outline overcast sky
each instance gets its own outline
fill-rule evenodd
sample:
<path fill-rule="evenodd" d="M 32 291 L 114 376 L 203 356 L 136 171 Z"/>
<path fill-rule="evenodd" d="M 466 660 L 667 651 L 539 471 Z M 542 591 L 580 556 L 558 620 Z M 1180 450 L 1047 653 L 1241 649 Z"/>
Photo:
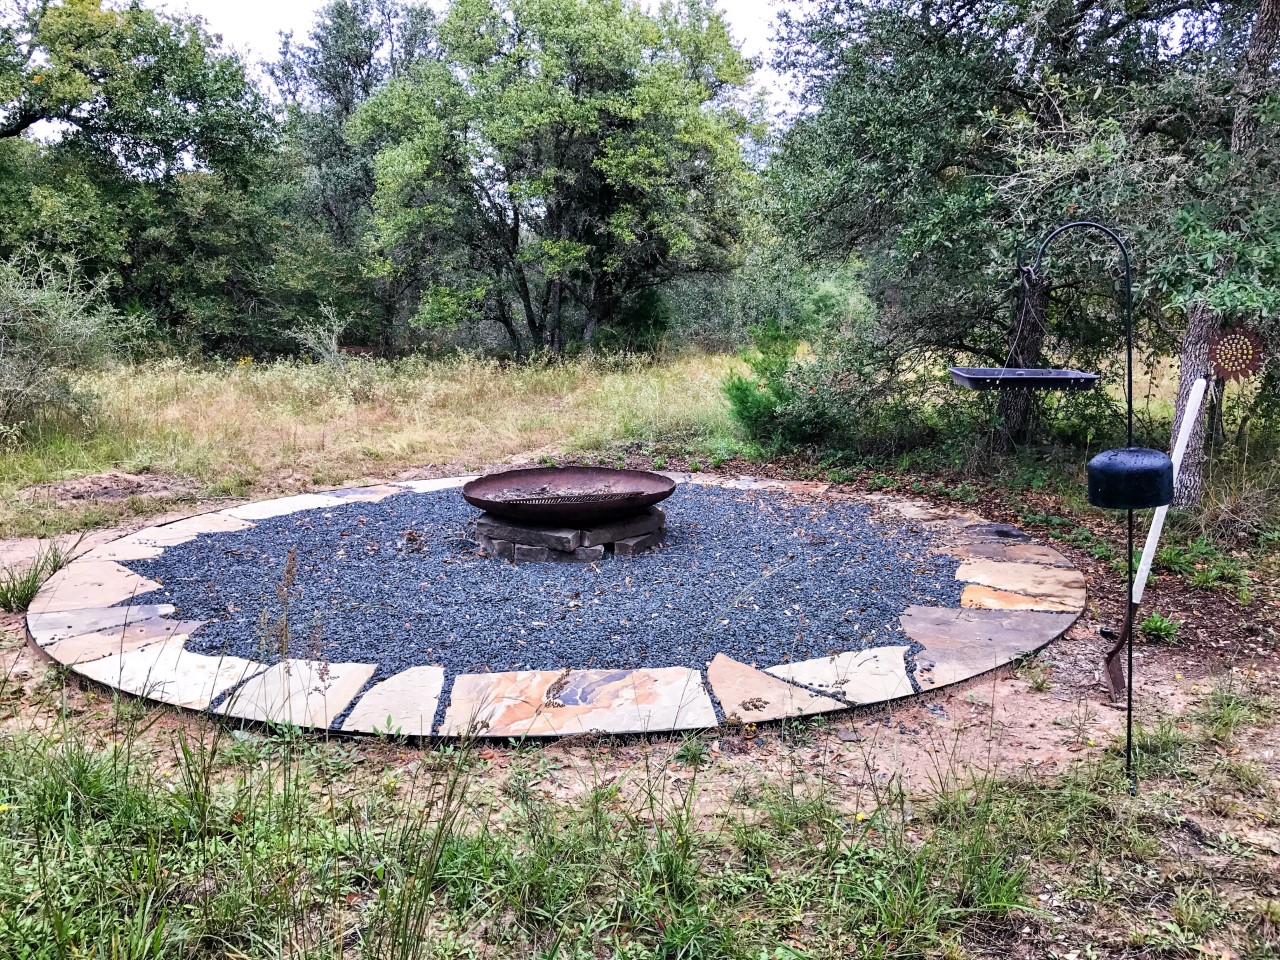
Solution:
<path fill-rule="evenodd" d="M 325 0 L 149 0 L 152 6 L 177 12 L 184 10 L 202 17 L 214 32 L 221 34 L 225 42 L 247 55 L 252 62 L 275 58 L 278 52 L 278 33 L 289 29 L 299 36 L 306 36 L 315 12 Z M 748 55 L 760 57 L 763 64 L 768 62 L 773 26 L 773 4 L 784 0 L 719 0 L 734 34 Z M 766 76 L 759 78 L 770 85 L 775 85 L 772 75 L 764 70 Z"/>

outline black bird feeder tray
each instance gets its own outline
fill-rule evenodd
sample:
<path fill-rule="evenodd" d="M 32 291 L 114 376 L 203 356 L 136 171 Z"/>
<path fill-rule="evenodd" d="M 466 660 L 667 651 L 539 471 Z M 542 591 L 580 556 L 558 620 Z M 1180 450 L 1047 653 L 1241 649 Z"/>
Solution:
<path fill-rule="evenodd" d="M 1133 793 L 1138 789 L 1133 753 L 1133 684 L 1134 562 L 1135 512 L 1170 505 L 1175 492 L 1172 459 L 1164 452 L 1135 446 L 1133 438 L 1134 405 L 1133 374 L 1134 360 L 1132 276 L 1129 252 L 1122 238 L 1112 229 L 1094 221 L 1073 221 L 1051 231 L 1041 244 L 1032 266 L 1022 268 L 1024 278 L 1033 276 L 1040 267 L 1050 243 L 1065 230 L 1081 229 L 1102 232 L 1116 245 L 1122 257 L 1124 292 L 1123 320 L 1126 338 L 1126 377 L 1127 447 L 1097 454 L 1087 465 L 1089 503 L 1101 508 L 1127 512 L 1127 583 L 1125 622 L 1121 641 L 1108 656 L 1108 661 L 1123 646 L 1127 650 L 1126 693 L 1126 768 Z M 954 367 L 949 371 L 957 384 L 976 390 L 1011 389 L 1053 389 L 1086 390 L 1097 386 L 1098 376 L 1071 370 Z M 1247 336 L 1224 337 L 1220 352 L 1235 367 L 1244 367 L 1253 355 L 1253 344 Z"/>
<path fill-rule="evenodd" d="M 1032 368 L 1021 368 L 951 367 L 949 372 L 954 382 L 961 386 L 978 391 L 1017 389 L 1036 390 L 1086 391 L 1096 388 L 1100 379 L 1099 375 L 1075 370 Z"/>

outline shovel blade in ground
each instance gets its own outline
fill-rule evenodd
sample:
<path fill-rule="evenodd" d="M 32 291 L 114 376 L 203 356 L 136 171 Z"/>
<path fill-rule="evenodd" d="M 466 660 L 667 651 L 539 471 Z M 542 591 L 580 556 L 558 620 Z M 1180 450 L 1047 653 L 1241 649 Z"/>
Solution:
<path fill-rule="evenodd" d="M 1122 656 L 1128 645 L 1129 637 L 1129 625 L 1134 618 L 1130 615 L 1126 617 L 1124 625 L 1119 633 L 1108 628 L 1102 629 L 1103 636 L 1108 638 L 1117 637 L 1116 641 L 1106 654 L 1104 660 L 1104 671 L 1112 700 L 1118 701 L 1124 698 L 1126 689 L 1125 660 Z"/>

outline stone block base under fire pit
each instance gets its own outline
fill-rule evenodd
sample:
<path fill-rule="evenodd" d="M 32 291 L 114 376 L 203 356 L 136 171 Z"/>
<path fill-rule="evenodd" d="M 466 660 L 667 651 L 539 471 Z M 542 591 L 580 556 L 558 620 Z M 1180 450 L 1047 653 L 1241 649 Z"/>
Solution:
<path fill-rule="evenodd" d="M 557 528 L 522 525 L 485 513 L 476 522 L 476 530 L 482 548 L 488 555 L 520 562 L 536 562 L 552 560 L 589 562 L 601 560 L 608 551 L 622 557 L 634 556 L 651 548 L 659 542 L 665 527 L 665 514 L 660 508 L 651 507 L 636 516 L 609 522 L 586 529 Z"/>

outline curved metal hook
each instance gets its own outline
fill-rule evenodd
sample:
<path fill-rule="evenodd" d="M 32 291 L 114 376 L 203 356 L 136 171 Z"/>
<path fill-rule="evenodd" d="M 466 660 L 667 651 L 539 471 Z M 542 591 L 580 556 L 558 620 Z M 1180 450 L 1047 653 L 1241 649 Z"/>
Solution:
<path fill-rule="evenodd" d="M 1124 316 L 1127 354 L 1127 435 L 1129 447 L 1133 446 L 1133 358 L 1132 277 L 1130 256 L 1125 242 L 1117 231 L 1098 222 L 1089 220 L 1071 221 L 1056 228 L 1044 238 L 1030 267 L 1022 267 L 1024 285 L 1028 278 L 1034 276 L 1041 265 L 1050 244 L 1060 234 L 1073 229 L 1087 229 L 1099 231 L 1111 239 L 1120 250 L 1124 268 L 1125 296 Z"/>

